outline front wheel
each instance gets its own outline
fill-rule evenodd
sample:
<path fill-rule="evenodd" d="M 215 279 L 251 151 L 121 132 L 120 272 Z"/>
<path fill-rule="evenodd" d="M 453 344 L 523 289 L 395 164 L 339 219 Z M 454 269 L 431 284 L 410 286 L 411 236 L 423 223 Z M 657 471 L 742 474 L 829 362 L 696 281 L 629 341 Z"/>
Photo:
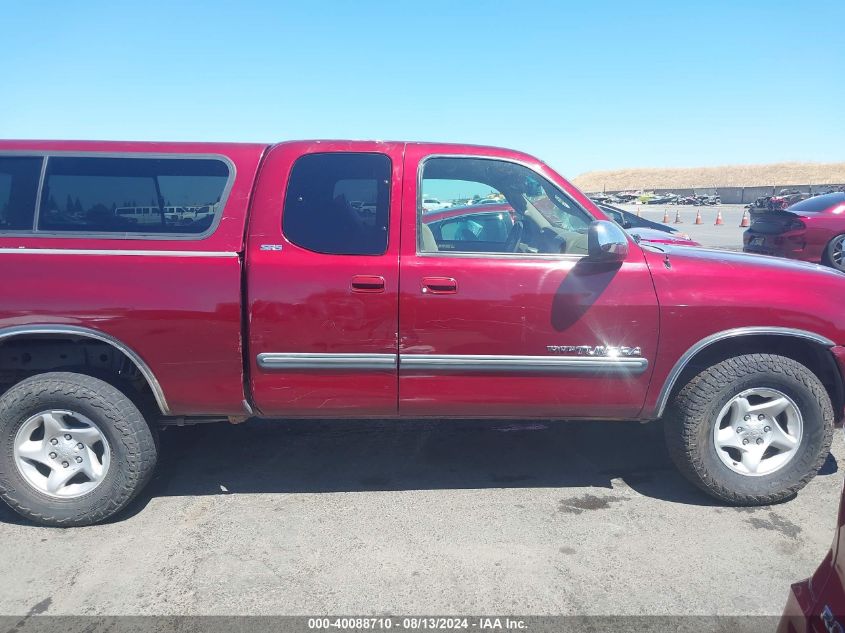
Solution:
<path fill-rule="evenodd" d="M 750 354 L 730 358 L 703 370 L 680 389 L 667 411 L 664 427 L 670 455 L 683 475 L 701 489 L 720 500 L 739 505 L 765 505 L 781 501 L 794 495 L 814 477 L 829 453 L 833 432 L 833 413 L 830 398 L 818 378 L 805 366 L 789 358 L 768 354 Z"/>
<path fill-rule="evenodd" d="M 35 522 L 52 526 L 71 526 L 88 525 L 105 520 L 124 508 L 150 479 L 156 462 L 157 452 L 153 433 L 133 402 L 114 386 L 91 376 L 65 372 L 53 372 L 30 377 L 15 385 L 0 397 L 0 496 L 17 512 Z"/>

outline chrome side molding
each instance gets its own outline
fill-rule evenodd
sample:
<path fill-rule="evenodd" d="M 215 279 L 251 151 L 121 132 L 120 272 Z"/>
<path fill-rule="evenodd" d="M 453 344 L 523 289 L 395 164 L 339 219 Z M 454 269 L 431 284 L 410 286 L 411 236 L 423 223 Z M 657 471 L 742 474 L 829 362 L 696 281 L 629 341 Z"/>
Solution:
<path fill-rule="evenodd" d="M 648 366 L 648 359 L 635 357 L 540 356 L 490 355 L 451 355 L 401 354 L 400 359 L 400 370 L 444 372 L 563 374 L 620 374 L 635 375 L 644 372 Z"/>
<path fill-rule="evenodd" d="M 396 369 L 397 363 L 397 354 L 335 353 L 262 353 L 257 355 L 257 363 L 262 369 L 275 370 L 373 370 L 392 371 Z"/>
<path fill-rule="evenodd" d="M 562 374 L 617 374 L 636 375 L 645 371 L 649 365 L 647 359 L 636 357 L 525 356 L 487 355 L 377 354 L 283 353 L 262 353 L 257 356 L 258 367 L 268 370 L 333 370 L 394 371 L 443 372 Z"/>

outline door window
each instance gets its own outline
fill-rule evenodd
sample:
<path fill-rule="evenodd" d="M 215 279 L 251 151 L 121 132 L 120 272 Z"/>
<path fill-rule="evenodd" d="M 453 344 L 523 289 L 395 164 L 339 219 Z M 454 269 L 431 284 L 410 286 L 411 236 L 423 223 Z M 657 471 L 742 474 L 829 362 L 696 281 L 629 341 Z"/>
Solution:
<path fill-rule="evenodd" d="M 292 169 L 285 198 L 283 216 L 283 231 L 287 239 L 298 246 L 318 253 L 352 255 L 382 255 L 387 249 L 390 194 L 391 162 L 387 155 L 371 153 L 338 153 L 307 154 L 298 159 Z"/>
<path fill-rule="evenodd" d="M 43 159 L 39 157 L 0 157 L 0 231 L 32 231 L 38 186 Z"/>
<path fill-rule="evenodd" d="M 419 252 L 495 253 L 500 254 L 587 254 L 587 230 L 592 218 L 548 180 L 524 166 L 502 160 L 475 158 L 430 158 L 423 163 L 422 186 L 427 196 L 418 203 L 419 236 L 418 245 Z M 435 198 L 440 202 L 436 209 L 425 201 Z"/>

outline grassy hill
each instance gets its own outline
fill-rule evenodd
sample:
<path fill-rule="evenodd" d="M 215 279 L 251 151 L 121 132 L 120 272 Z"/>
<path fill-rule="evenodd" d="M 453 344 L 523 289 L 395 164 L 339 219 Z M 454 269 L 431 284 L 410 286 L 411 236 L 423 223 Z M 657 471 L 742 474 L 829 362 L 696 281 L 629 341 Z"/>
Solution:
<path fill-rule="evenodd" d="M 696 188 L 839 184 L 845 183 L 845 163 L 811 163 L 791 162 L 760 165 L 742 165 L 692 168 L 639 168 L 588 172 L 580 175 L 573 180 L 574 184 L 586 192 L 633 190 Z"/>

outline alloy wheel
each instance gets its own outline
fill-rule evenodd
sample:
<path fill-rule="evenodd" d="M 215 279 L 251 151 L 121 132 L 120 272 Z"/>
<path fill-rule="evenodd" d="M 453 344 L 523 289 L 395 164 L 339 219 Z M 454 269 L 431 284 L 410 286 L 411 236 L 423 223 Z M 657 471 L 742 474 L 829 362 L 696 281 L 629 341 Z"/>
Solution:
<path fill-rule="evenodd" d="M 109 471 L 111 451 L 107 440 L 95 423 L 85 416 L 69 410 L 46 410 L 30 417 L 21 425 L 14 439 L 14 459 L 18 470 L 27 483 L 42 493 L 51 497 L 65 499 L 79 497 L 92 491 L 103 481 Z"/>
<path fill-rule="evenodd" d="M 845 271 L 845 234 L 834 239 L 830 249 L 830 256 L 831 264 L 840 271 Z"/>
<path fill-rule="evenodd" d="M 747 476 L 757 476 L 768 475 L 781 469 L 794 458 L 801 443 L 803 432 L 803 418 L 795 402 L 783 392 L 770 388 L 752 388 L 737 394 L 722 408 L 715 423 L 713 433 L 716 452 L 723 464 L 736 473 Z"/>

